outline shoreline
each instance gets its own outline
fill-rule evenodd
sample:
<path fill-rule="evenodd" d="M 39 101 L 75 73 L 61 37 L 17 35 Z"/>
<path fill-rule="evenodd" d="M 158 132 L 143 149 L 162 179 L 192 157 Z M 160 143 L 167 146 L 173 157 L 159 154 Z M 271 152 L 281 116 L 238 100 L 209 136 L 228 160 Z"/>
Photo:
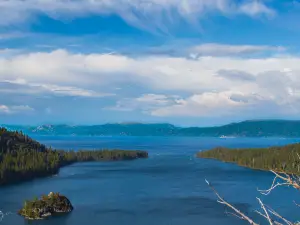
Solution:
<path fill-rule="evenodd" d="M 266 171 L 273 171 L 277 173 L 284 173 L 292 175 L 300 175 L 300 144 L 299 143 L 295 144 L 290 144 L 283 146 L 276 146 L 264 148 L 229 148 L 219 147 L 215 148 L 205 151 L 198 152 L 196 155 L 197 158 L 211 159 L 220 161 L 226 163 L 231 163 L 241 167 L 247 168 L 255 170 Z"/>
<path fill-rule="evenodd" d="M 251 167 L 242 165 L 239 165 L 238 163 L 230 161 L 226 161 L 219 159 L 211 157 L 200 157 L 196 156 L 196 158 L 201 159 L 213 160 L 224 163 L 229 164 L 230 164 L 243 168 L 252 170 L 256 171 L 265 172 L 270 172 L 271 170 L 272 169 L 267 170 L 269 169 L 264 169 Z M 272 170 L 277 173 L 282 173 L 282 171 Z M 286 174 L 293 175 L 293 173 L 292 173 L 288 173 Z M 296 175 L 295 173 L 294 175 Z"/>
<path fill-rule="evenodd" d="M 53 177 L 59 175 L 60 169 L 71 165 L 76 163 L 93 162 L 103 162 L 126 161 L 130 161 L 140 159 L 145 159 L 149 157 L 148 151 L 134 150 L 111 150 L 96 150 L 88 151 L 90 150 L 72 151 L 52 150 L 49 152 L 39 152 L 40 156 L 47 157 L 51 156 L 51 154 L 58 157 L 58 161 L 53 168 L 49 169 L 44 168 L 43 170 L 28 170 L 30 171 L 16 170 L 18 171 L 12 170 L 8 171 L 9 175 L 4 179 L 0 180 L 0 188 L 32 181 L 34 180 Z M 52 161 L 48 161 L 47 167 L 50 167 Z"/>

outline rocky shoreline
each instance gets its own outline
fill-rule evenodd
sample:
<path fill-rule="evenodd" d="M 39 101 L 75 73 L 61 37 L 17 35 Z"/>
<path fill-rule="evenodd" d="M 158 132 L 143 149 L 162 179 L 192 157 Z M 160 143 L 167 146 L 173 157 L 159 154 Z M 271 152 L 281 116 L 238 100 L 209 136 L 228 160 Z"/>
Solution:
<path fill-rule="evenodd" d="M 74 209 L 69 199 L 66 197 L 57 193 L 50 192 L 48 195 L 43 195 L 40 199 L 36 199 L 29 201 L 25 201 L 23 208 L 19 210 L 18 214 L 29 220 L 38 220 L 42 219 L 58 214 L 63 214 L 70 213 Z"/>

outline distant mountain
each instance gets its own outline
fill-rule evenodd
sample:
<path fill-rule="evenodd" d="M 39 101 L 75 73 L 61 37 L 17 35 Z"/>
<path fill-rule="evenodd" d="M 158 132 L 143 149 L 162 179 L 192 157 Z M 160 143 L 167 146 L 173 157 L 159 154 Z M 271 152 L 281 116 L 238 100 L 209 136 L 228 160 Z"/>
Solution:
<path fill-rule="evenodd" d="M 154 124 L 132 123 L 121 123 L 85 126 L 53 125 L 31 126 L 19 126 L 1 125 L 11 130 L 20 130 L 29 135 L 35 134 L 44 135 L 77 135 L 100 136 L 192 136 L 233 137 L 273 137 L 277 136 L 282 137 L 300 137 L 300 121 L 280 120 L 253 120 L 251 121 L 246 121 L 215 127 L 189 127 L 187 128 L 177 127 L 171 124 Z"/>

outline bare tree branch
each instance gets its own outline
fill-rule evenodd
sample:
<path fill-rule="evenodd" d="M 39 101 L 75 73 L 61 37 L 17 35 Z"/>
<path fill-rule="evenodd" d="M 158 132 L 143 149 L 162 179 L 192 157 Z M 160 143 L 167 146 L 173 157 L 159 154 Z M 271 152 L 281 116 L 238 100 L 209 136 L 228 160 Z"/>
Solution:
<path fill-rule="evenodd" d="M 260 224 L 256 223 L 251 219 L 239 210 L 237 209 L 222 198 L 212 185 L 205 179 L 206 182 L 210 188 L 211 188 L 218 198 L 219 199 L 218 202 L 227 206 L 233 210 L 233 211 L 239 215 L 241 219 L 248 221 L 251 225 L 258 225 Z"/>
<path fill-rule="evenodd" d="M 294 175 L 290 175 L 286 173 L 283 172 L 279 173 L 271 170 L 272 173 L 275 174 L 271 187 L 267 190 L 257 190 L 262 194 L 267 195 L 271 193 L 272 190 L 279 186 L 291 186 L 296 189 L 300 191 L 300 176 Z M 269 225 L 300 225 L 300 222 L 292 222 L 288 220 L 279 214 L 270 207 L 266 205 L 262 202 L 260 198 L 257 198 L 258 201 L 263 211 L 263 213 L 256 210 L 254 211 L 257 213 L 268 221 Z M 211 188 L 218 198 L 217 202 L 221 204 L 225 205 L 234 211 L 236 213 L 226 213 L 232 215 L 240 219 L 244 220 L 253 225 L 259 225 L 239 210 L 226 201 L 224 199 L 207 180 L 205 180 L 209 187 Z M 276 183 L 277 180 L 281 180 L 283 182 L 278 182 Z M 300 207 L 300 203 L 299 205 L 294 201 L 295 204 Z M 298 156 L 300 159 L 299 155 Z"/>
<path fill-rule="evenodd" d="M 294 201 L 293 201 L 296 206 L 300 207 L 300 204 L 298 204 Z"/>
<path fill-rule="evenodd" d="M 256 210 L 255 211 L 256 213 L 263 217 L 267 219 L 267 216 L 260 212 Z M 272 219 L 272 222 L 276 225 L 284 225 L 282 223 L 275 221 Z"/>
<path fill-rule="evenodd" d="M 3 217 L 13 214 L 12 212 L 2 213 L 4 212 L 0 211 L 0 222 L 5 218 Z"/>
<path fill-rule="evenodd" d="M 268 206 L 267 207 L 269 212 L 283 221 L 288 225 L 292 225 L 295 224 L 291 222 L 286 219 L 280 215 L 278 213 Z"/>
<path fill-rule="evenodd" d="M 275 177 L 270 188 L 266 190 L 258 190 L 261 194 L 266 195 L 270 194 L 272 190 L 279 186 L 291 186 L 298 190 L 300 190 L 300 177 L 293 175 L 288 175 L 288 174 L 283 172 L 279 173 L 276 172 L 272 170 L 271 171 L 274 175 L 275 173 Z M 277 179 L 280 179 L 284 181 L 285 182 L 280 183 L 280 182 L 275 183 Z"/>
<path fill-rule="evenodd" d="M 243 217 L 242 217 L 235 213 L 229 212 L 226 211 L 225 213 L 236 217 L 242 220 L 243 220 Z"/>
<path fill-rule="evenodd" d="M 265 213 L 267 219 L 270 225 L 273 225 L 273 223 L 268 213 L 268 212 L 265 207 L 261 200 L 258 198 L 257 199 L 259 202 L 261 206 L 261 207 Z"/>

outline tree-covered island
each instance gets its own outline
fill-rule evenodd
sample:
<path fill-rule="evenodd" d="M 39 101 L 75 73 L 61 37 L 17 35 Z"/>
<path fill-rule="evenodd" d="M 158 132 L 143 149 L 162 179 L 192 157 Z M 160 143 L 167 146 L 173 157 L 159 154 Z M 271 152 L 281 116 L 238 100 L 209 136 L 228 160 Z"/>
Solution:
<path fill-rule="evenodd" d="M 300 175 L 300 144 L 291 144 L 284 146 L 279 146 L 264 148 L 256 148 L 246 149 L 248 148 L 240 149 L 231 149 L 222 147 L 218 147 L 210 150 L 199 152 L 196 157 L 203 158 L 216 159 L 225 162 L 235 163 L 238 165 L 254 169 L 265 170 L 271 170 L 279 172 L 284 172 L 290 174 L 295 174 Z"/>
<path fill-rule="evenodd" d="M 0 128 L 0 186 L 24 181 L 28 181 L 36 178 L 50 176 L 58 173 L 60 168 L 77 162 L 98 161 L 130 160 L 140 158 L 148 158 L 148 153 L 144 151 L 120 150 L 78 151 L 72 151 L 54 150 L 43 145 L 20 132 L 14 131 L 9 131 L 4 128 Z"/>
<path fill-rule="evenodd" d="M 18 211 L 18 214 L 26 218 L 26 219 L 35 220 L 46 218 L 56 214 L 67 213 L 71 212 L 73 210 L 73 206 L 68 198 L 58 193 L 53 193 L 51 192 L 47 195 L 43 195 L 40 199 L 36 198 L 30 201 L 25 201 L 23 208 Z"/>

